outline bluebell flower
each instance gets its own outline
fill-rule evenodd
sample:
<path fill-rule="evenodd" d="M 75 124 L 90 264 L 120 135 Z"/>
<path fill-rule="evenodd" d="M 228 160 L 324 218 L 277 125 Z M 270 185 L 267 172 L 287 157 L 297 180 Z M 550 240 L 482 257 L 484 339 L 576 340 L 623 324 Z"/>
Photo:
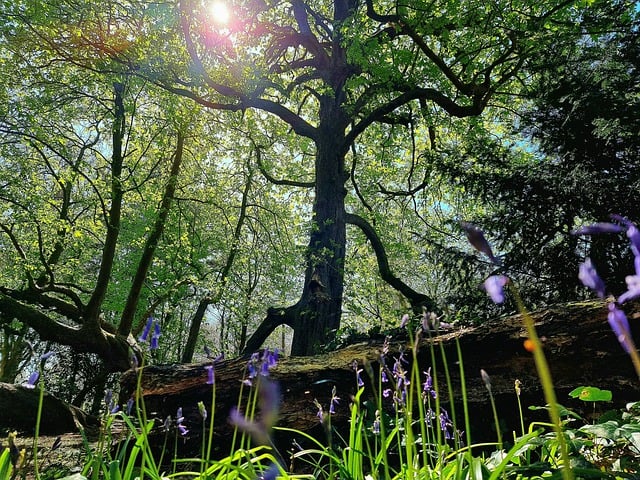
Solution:
<path fill-rule="evenodd" d="M 401 320 L 400 324 L 400 328 L 406 328 L 407 325 L 409 321 L 410 317 L 409 315 L 405 313 L 402 317 Z"/>
<path fill-rule="evenodd" d="M 215 376 L 214 365 L 212 364 L 204 367 L 207 372 L 207 379 L 206 384 L 213 385 L 215 384 Z"/>
<path fill-rule="evenodd" d="M 186 436 L 189 431 L 183 423 L 184 419 L 182 407 L 177 408 L 176 419 L 176 426 L 178 431 L 181 436 Z"/>
<path fill-rule="evenodd" d="M 381 432 L 381 427 L 380 414 L 379 410 L 376 410 L 375 415 L 375 419 L 372 425 L 372 433 L 375 435 L 379 435 Z"/>
<path fill-rule="evenodd" d="M 324 423 L 324 419 L 325 420 L 323 407 L 317 399 L 314 399 L 314 405 L 317 409 L 316 417 L 319 419 L 320 423 Z"/>
<path fill-rule="evenodd" d="M 332 389 L 332 396 L 331 396 L 329 412 L 333 416 L 336 412 L 336 406 L 339 402 L 340 398 L 337 395 L 337 389 L 335 385 L 334 385 Z"/>
<path fill-rule="evenodd" d="M 494 303 L 499 304 L 503 303 L 505 299 L 504 291 L 504 287 L 509 281 L 508 277 L 501 275 L 492 275 L 485 280 L 483 285 L 485 290 L 491 299 Z"/>
<path fill-rule="evenodd" d="M 275 463 L 271 463 L 269 467 L 264 471 L 262 472 L 258 478 L 258 480 L 275 480 L 280 474 L 280 467 Z"/>
<path fill-rule="evenodd" d="M 465 233 L 469 242 L 475 249 L 484 254 L 489 258 L 491 262 L 497 265 L 501 264 L 500 260 L 493 254 L 492 249 L 489 243 L 486 239 L 482 230 L 469 222 L 461 221 L 460 225 Z"/>
<path fill-rule="evenodd" d="M 355 359 L 352 363 L 352 368 L 356 373 L 357 386 L 359 387 L 359 388 L 364 386 L 364 382 L 361 377 L 361 373 L 363 370 L 358 368 L 358 363 Z"/>
<path fill-rule="evenodd" d="M 141 342 L 146 342 L 154 322 L 153 316 L 152 318 L 151 315 L 148 319 L 142 332 L 138 339 Z"/>
<path fill-rule="evenodd" d="M 119 405 L 117 405 L 113 399 L 113 394 L 111 389 L 107 389 L 105 393 L 105 400 L 104 398 L 106 408 L 107 410 L 110 414 L 114 414 L 118 412 L 120 408 Z"/>
<path fill-rule="evenodd" d="M 589 288 L 595 291 L 600 298 L 605 298 L 605 286 L 592 263 L 590 258 L 586 258 L 584 263 L 579 266 L 579 272 L 578 276 L 582 283 Z"/>
<path fill-rule="evenodd" d="M 135 399 L 131 398 L 127 401 L 126 408 L 126 413 L 129 417 L 131 414 L 131 412 L 134 404 L 134 400 Z"/>
<path fill-rule="evenodd" d="M 608 321 L 618 340 L 627 353 L 631 353 L 635 348 L 630 331 L 630 327 L 626 316 L 622 310 L 618 309 L 614 303 L 609 303 L 608 308 L 609 308 Z"/>
<path fill-rule="evenodd" d="M 169 432 L 170 431 L 171 423 L 171 417 L 169 414 L 165 419 L 162 426 L 162 430 L 165 432 Z"/>
<path fill-rule="evenodd" d="M 35 371 L 36 372 L 31 373 L 27 381 L 23 386 L 30 389 L 36 388 L 35 387 L 40 376 L 39 372 Z"/>
<path fill-rule="evenodd" d="M 630 224 L 627 230 L 626 234 L 629 239 L 631 244 L 631 248 L 635 257 L 640 256 L 640 232 L 634 224 Z"/>
<path fill-rule="evenodd" d="M 627 285 L 627 291 L 618 297 L 618 303 L 622 304 L 630 300 L 640 297 L 640 275 L 632 275 L 624 277 Z"/>
<path fill-rule="evenodd" d="M 580 227 L 569 232 L 574 235 L 587 235 L 607 233 L 619 233 L 624 231 L 624 227 L 620 226 L 620 225 L 608 222 L 600 222 Z"/>
<path fill-rule="evenodd" d="M 450 419 L 446 410 L 441 408 L 441 412 L 439 417 L 440 427 L 441 431 L 444 433 L 444 439 L 451 439 L 452 435 L 450 429 L 452 427 L 452 423 Z"/>
<path fill-rule="evenodd" d="M 150 341 L 150 350 L 154 350 L 158 349 L 159 345 L 159 338 L 161 335 L 161 328 L 159 323 L 155 322 L 154 326 L 154 330 Z"/>
<path fill-rule="evenodd" d="M 431 374 L 431 367 L 429 367 L 427 371 L 423 372 L 425 375 L 425 381 L 423 384 L 423 394 L 426 400 L 427 397 L 430 396 L 434 399 L 438 398 L 437 397 L 437 393 L 433 386 L 433 380 Z"/>
<path fill-rule="evenodd" d="M 139 366 L 139 364 L 138 359 L 136 354 L 131 348 L 129 351 L 129 363 L 132 369 L 136 370 Z"/>
<path fill-rule="evenodd" d="M 55 353 L 54 351 L 49 351 L 40 356 L 40 360 L 41 362 L 45 362 L 47 360 L 52 356 L 56 354 Z"/>
<path fill-rule="evenodd" d="M 232 408 L 229 418 L 230 423 L 242 430 L 250 434 L 257 443 L 261 445 L 268 445 L 270 432 L 277 420 L 280 402 L 280 390 L 278 384 L 270 380 L 266 377 L 261 376 L 258 385 L 258 402 L 261 414 L 259 421 L 249 420 L 242 415 L 236 407 Z"/>

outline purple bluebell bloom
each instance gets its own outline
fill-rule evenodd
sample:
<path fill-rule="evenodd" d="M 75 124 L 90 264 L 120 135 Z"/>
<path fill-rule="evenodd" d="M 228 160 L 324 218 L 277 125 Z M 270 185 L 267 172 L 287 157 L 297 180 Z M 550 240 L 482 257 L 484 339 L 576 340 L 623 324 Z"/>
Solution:
<path fill-rule="evenodd" d="M 184 419 L 182 407 L 177 408 L 176 419 L 176 426 L 181 436 L 186 436 L 189 430 L 183 424 Z"/>
<path fill-rule="evenodd" d="M 635 349 L 630 332 L 629 324 L 626 316 L 622 310 L 618 309 L 614 303 L 610 303 L 609 306 L 608 321 L 618 340 L 626 352 L 629 353 Z"/>
<path fill-rule="evenodd" d="M 375 415 L 375 419 L 372 425 L 372 433 L 375 435 L 379 435 L 381 432 L 381 427 L 380 414 L 379 410 L 376 410 Z"/>
<path fill-rule="evenodd" d="M 505 299 L 504 290 L 503 292 L 504 287 L 509 281 L 508 277 L 501 275 L 492 275 L 485 280 L 483 285 L 485 290 L 491 299 L 494 303 L 499 304 L 503 303 Z"/>
<path fill-rule="evenodd" d="M 138 339 L 141 342 L 146 342 L 154 322 L 153 316 L 152 318 L 151 315 L 148 319 L 142 332 Z"/>
<path fill-rule="evenodd" d="M 361 373 L 363 370 L 358 368 L 358 363 L 355 359 L 352 363 L 352 368 L 356 373 L 357 386 L 359 387 L 359 388 L 364 386 L 364 382 L 361 377 Z"/>
<path fill-rule="evenodd" d="M 640 275 L 632 275 L 624 277 L 627 284 L 627 291 L 618 297 L 618 303 L 622 304 L 630 300 L 640 297 Z"/>
<path fill-rule="evenodd" d="M 423 372 L 425 375 L 425 381 L 423 384 L 423 392 L 425 399 L 430 395 L 433 399 L 437 399 L 437 393 L 433 386 L 433 380 L 431 374 L 431 367 L 429 367 L 427 371 Z"/>
<path fill-rule="evenodd" d="M 40 376 L 39 372 L 35 371 L 29 377 L 27 381 L 23 386 L 27 388 L 31 389 L 35 388 L 37 382 Z"/>
<path fill-rule="evenodd" d="M 447 412 L 445 409 L 441 409 L 440 417 L 439 415 L 440 428 L 444 434 L 444 439 L 451 439 L 452 435 L 450 429 L 453 426 Z"/>
<path fill-rule="evenodd" d="M 316 400 L 318 399 L 314 399 L 314 405 L 316 406 L 317 410 L 317 411 L 316 415 L 320 422 L 320 423 L 324 423 L 324 411 L 322 405 Z"/>
<path fill-rule="evenodd" d="M 129 417 L 131 414 L 134 403 L 134 399 L 132 398 L 131 398 L 127 401 L 126 408 L 126 413 Z"/>
<path fill-rule="evenodd" d="M 132 369 L 135 369 L 139 367 L 139 362 L 136 354 L 131 348 L 129 351 L 129 363 Z"/>
<path fill-rule="evenodd" d="M 206 384 L 213 385 L 215 384 L 215 376 L 214 365 L 212 364 L 204 367 L 207 372 L 207 379 Z"/>
<path fill-rule="evenodd" d="M 600 298 L 605 298 L 605 287 L 604 283 L 597 273 L 592 263 L 590 258 L 586 258 L 584 263 L 579 266 L 579 272 L 578 276 L 582 283 L 596 292 Z"/>
<path fill-rule="evenodd" d="M 46 362 L 51 356 L 55 355 L 55 352 L 53 351 L 49 351 L 40 356 L 40 361 L 42 362 Z"/>
<path fill-rule="evenodd" d="M 280 474 L 280 467 L 275 463 L 271 463 L 271 465 L 266 470 L 262 472 L 258 478 L 258 480 L 275 480 Z"/>
<path fill-rule="evenodd" d="M 250 434 L 257 443 L 261 445 L 268 445 L 270 432 L 277 420 L 280 402 L 280 390 L 278 384 L 272 381 L 267 377 L 260 377 L 258 384 L 259 386 L 259 397 L 258 401 L 261 413 L 260 420 L 258 421 L 249 420 L 242 415 L 237 408 L 233 408 L 230 413 L 229 419 L 230 423 L 242 430 Z"/>
<path fill-rule="evenodd" d="M 161 328 L 159 323 L 155 322 L 154 326 L 154 330 L 151 337 L 149 349 L 154 350 L 158 349 L 159 345 L 159 338 L 161 335 Z"/>
<path fill-rule="evenodd" d="M 631 248 L 635 257 L 640 256 L 640 232 L 634 224 L 630 224 L 629 228 L 627 230 L 626 234 L 629 239 L 631 244 Z"/>
<path fill-rule="evenodd" d="M 406 328 L 407 325 L 409 321 L 410 317 L 409 315 L 405 313 L 402 317 L 401 319 L 400 328 Z"/>
<path fill-rule="evenodd" d="M 489 243 L 486 239 L 482 230 L 469 222 L 461 221 L 460 225 L 464 231 L 469 242 L 475 249 L 484 254 L 489 258 L 491 262 L 497 265 L 501 264 L 500 260 L 493 254 L 492 249 Z"/>
<path fill-rule="evenodd" d="M 336 406 L 339 402 L 340 398 L 337 395 L 337 389 L 335 385 L 334 385 L 332 389 L 332 394 L 330 404 L 329 413 L 333 416 L 336 412 Z"/>
<path fill-rule="evenodd" d="M 105 393 L 105 399 L 104 399 L 107 410 L 110 414 L 114 414 L 118 412 L 120 409 L 119 405 L 117 405 L 113 399 L 113 393 L 111 389 L 107 389 Z"/>
<path fill-rule="evenodd" d="M 620 225 L 608 222 L 600 222 L 580 227 L 569 232 L 574 235 L 589 235 L 607 233 L 619 233 L 624 231 L 624 227 L 620 226 Z"/>

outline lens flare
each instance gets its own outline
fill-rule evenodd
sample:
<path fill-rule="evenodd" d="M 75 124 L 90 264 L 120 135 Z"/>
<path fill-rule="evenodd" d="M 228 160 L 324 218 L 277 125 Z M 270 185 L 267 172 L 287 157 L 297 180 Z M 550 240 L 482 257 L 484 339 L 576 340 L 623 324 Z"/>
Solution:
<path fill-rule="evenodd" d="M 213 21 L 217 22 L 215 23 L 225 24 L 229 21 L 230 17 L 230 12 L 226 4 L 219 2 L 212 2 L 209 6 L 209 13 L 211 16 Z"/>

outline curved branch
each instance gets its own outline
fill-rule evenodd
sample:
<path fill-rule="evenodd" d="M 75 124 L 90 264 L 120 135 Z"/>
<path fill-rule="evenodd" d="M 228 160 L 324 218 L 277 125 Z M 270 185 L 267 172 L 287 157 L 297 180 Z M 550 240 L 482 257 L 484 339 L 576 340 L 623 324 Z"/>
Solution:
<path fill-rule="evenodd" d="M 478 97 L 474 97 L 472 105 L 461 105 L 439 91 L 433 88 L 428 88 L 416 87 L 405 92 L 399 95 L 395 98 L 375 109 L 354 125 L 345 138 L 344 146 L 348 146 L 373 123 L 382 120 L 389 114 L 398 108 L 414 100 L 423 100 L 432 101 L 451 115 L 459 118 L 479 115 L 483 111 L 487 101 L 486 96 Z"/>
<path fill-rule="evenodd" d="M 65 301 L 60 298 L 52 297 L 45 294 L 39 290 L 16 290 L 0 287 L 0 295 L 5 295 L 17 301 L 25 302 L 31 305 L 37 305 L 47 309 L 53 310 L 71 321 L 79 324 L 82 323 L 82 305 L 79 298 L 76 294 L 65 289 L 52 289 L 51 291 L 69 296 L 74 304 Z"/>
<path fill-rule="evenodd" d="M 366 0 L 366 10 L 367 16 L 373 20 L 377 21 L 381 23 L 394 23 L 399 21 L 400 17 L 397 15 L 383 15 L 376 12 L 373 4 L 373 0 Z"/>
<path fill-rule="evenodd" d="M 277 185 L 282 185 L 305 188 L 312 188 L 315 186 L 315 182 L 305 182 L 283 179 L 277 179 L 268 173 L 262 162 L 261 153 L 261 147 L 256 145 L 255 147 L 256 153 L 256 161 L 258 168 L 263 176 L 271 183 Z"/>
<path fill-rule="evenodd" d="M 129 368 L 129 349 L 135 345 L 130 345 L 127 338 L 115 335 L 99 329 L 97 335 L 92 325 L 90 333 L 85 325 L 80 328 L 74 328 L 59 322 L 39 311 L 5 294 L 0 292 L 0 319 L 5 321 L 16 318 L 37 332 L 41 339 L 69 346 L 78 352 L 95 353 L 103 359 L 108 369 L 112 371 L 123 371 Z"/>
<path fill-rule="evenodd" d="M 279 326 L 285 324 L 293 327 L 293 322 L 298 310 L 298 304 L 285 308 L 278 308 L 270 307 L 267 311 L 267 315 L 255 331 L 248 340 L 241 354 L 243 356 L 247 357 L 259 349 L 270 334 Z"/>
<path fill-rule="evenodd" d="M 377 259 L 379 272 L 381 277 L 385 282 L 404 296 L 410 303 L 413 310 L 417 313 L 421 313 L 425 307 L 428 311 L 436 311 L 436 305 L 435 301 L 426 295 L 417 292 L 393 274 L 389 265 L 387 255 L 384 246 L 373 227 L 363 218 L 355 214 L 347 213 L 345 217 L 346 223 L 356 226 L 362 231 L 370 242 Z"/>

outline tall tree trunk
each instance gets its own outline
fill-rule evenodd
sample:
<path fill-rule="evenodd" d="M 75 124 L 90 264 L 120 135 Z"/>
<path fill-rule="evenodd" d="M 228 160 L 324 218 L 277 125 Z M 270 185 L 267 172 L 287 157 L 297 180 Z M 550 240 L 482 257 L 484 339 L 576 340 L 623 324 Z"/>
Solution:
<path fill-rule="evenodd" d="M 316 147 L 315 170 L 316 178 L 313 220 L 307 254 L 307 266 L 304 291 L 293 322 L 294 333 L 291 351 L 291 355 L 310 355 L 318 352 L 318 347 L 327 342 L 329 332 L 338 329 L 340 324 L 344 283 L 344 264 L 346 240 L 345 205 L 346 190 L 344 184 L 346 178 L 344 164 L 344 156 L 341 152 L 340 140 L 344 137 L 343 123 L 340 108 L 333 99 L 325 98 L 321 108 L 320 135 Z"/>
<path fill-rule="evenodd" d="M 245 355 L 257 350 L 278 325 L 286 324 L 293 328 L 294 332 L 291 349 L 291 355 L 313 355 L 327 341 L 331 333 L 340 327 L 344 278 L 344 264 L 346 241 L 345 201 L 346 193 L 345 182 L 348 178 L 344 165 L 346 152 L 345 141 L 346 116 L 342 109 L 340 95 L 324 96 L 320 98 L 320 113 L 319 134 L 316 140 L 315 171 L 315 195 L 313 207 L 313 220 L 306 255 L 305 285 L 299 301 L 294 305 L 284 309 L 271 308 L 262 323 L 249 339 L 243 351 Z"/>

